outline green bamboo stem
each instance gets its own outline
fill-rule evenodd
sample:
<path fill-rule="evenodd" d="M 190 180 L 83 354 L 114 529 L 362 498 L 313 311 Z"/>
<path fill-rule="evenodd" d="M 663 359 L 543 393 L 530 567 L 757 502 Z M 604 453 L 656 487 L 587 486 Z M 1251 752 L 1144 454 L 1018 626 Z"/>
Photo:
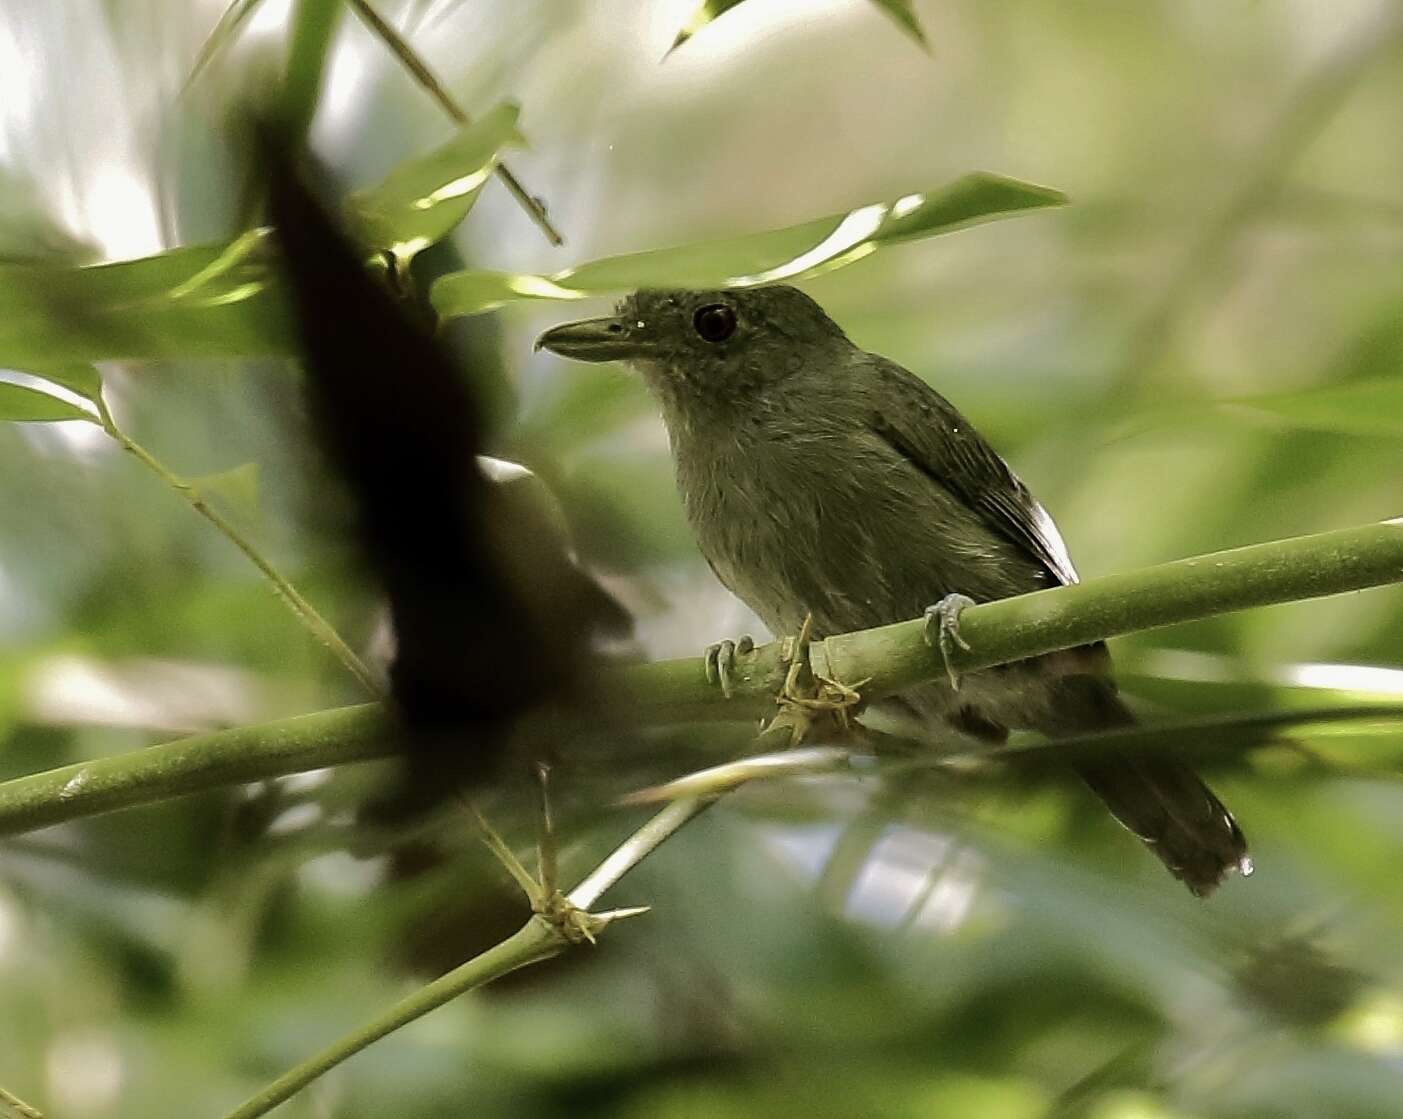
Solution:
<path fill-rule="evenodd" d="M 459 996 L 522 967 L 549 959 L 580 942 L 580 936 L 569 933 L 568 913 L 577 910 L 592 929 L 589 939 L 605 929 L 612 919 L 640 914 L 644 909 L 632 909 L 594 915 L 589 912 L 602 894 L 716 800 L 714 796 L 672 802 L 653 816 L 598 865 L 576 888 L 565 896 L 566 905 L 555 910 L 556 920 L 537 912 L 511 937 L 401 1000 L 384 1013 L 283 1074 L 229 1113 L 224 1119 L 256 1119 L 364 1048 Z M 787 728 L 771 727 L 756 737 L 756 745 L 761 748 L 788 734 Z"/>
<path fill-rule="evenodd" d="M 389 726 L 378 704 L 366 704 L 323 711 L 274 722 L 193 736 L 131 753 L 99 758 L 10 780 L 0 785 L 0 836 L 18 834 L 50 825 L 211 789 L 384 756 L 391 751 Z"/>
<path fill-rule="evenodd" d="M 1206 555 L 970 608 L 961 617 L 961 629 L 972 648 L 953 657 L 958 670 L 968 671 L 1117 635 L 1275 603 L 1314 598 L 1403 581 L 1403 519 Z M 383 717 L 374 705 L 324 711 L 272 723 L 212 733 L 0 783 L 0 836 L 215 787 L 389 755 L 391 748 Z M 741 659 L 731 700 L 707 683 L 701 657 L 631 666 L 606 673 L 600 687 L 629 719 L 641 724 L 712 720 L 747 720 L 771 711 L 782 677 L 781 642 L 774 642 Z M 916 620 L 814 642 L 809 659 L 818 674 L 849 682 L 872 678 L 861 690 L 865 698 L 876 698 L 944 674 L 944 665 L 923 641 L 923 621 Z"/>
<path fill-rule="evenodd" d="M 36 1108 L 28 1104 L 0 1086 L 0 1109 L 8 1109 L 19 1119 L 44 1119 L 43 1114 Z"/>
<path fill-rule="evenodd" d="M 262 1116 L 337 1065 L 388 1034 L 462 994 L 510 972 L 559 954 L 568 943 L 549 922 L 536 915 L 517 933 L 404 998 L 383 1015 L 275 1079 L 227 1115 L 225 1119 L 252 1119 Z"/>

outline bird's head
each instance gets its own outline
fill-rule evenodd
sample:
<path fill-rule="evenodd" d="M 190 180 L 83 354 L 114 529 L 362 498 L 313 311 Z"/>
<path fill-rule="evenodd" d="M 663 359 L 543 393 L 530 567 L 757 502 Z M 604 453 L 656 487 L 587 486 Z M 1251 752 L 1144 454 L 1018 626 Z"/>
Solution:
<path fill-rule="evenodd" d="M 613 316 L 567 323 L 544 332 L 535 344 L 556 354 L 582 361 L 622 361 L 638 369 L 666 406 L 692 412 L 701 407 L 743 403 L 752 394 L 784 380 L 797 369 L 850 345 L 842 331 L 809 296 L 786 284 L 742 289 L 705 290 L 643 289 L 620 301 Z"/>

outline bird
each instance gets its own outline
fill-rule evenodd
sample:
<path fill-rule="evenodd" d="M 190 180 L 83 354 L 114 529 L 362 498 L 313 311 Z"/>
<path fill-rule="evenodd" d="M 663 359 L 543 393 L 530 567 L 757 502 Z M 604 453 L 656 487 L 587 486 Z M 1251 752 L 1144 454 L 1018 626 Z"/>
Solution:
<path fill-rule="evenodd" d="M 612 316 L 563 324 L 541 334 L 536 347 L 576 361 L 623 361 L 638 373 L 658 403 L 669 437 L 679 494 L 698 546 L 716 576 L 777 635 L 797 633 L 807 620 L 816 639 L 924 616 L 929 640 L 947 653 L 959 636 L 958 613 L 969 605 L 1078 582 L 1077 573 L 1055 522 L 1021 479 L 956 407 L 918 376 L 885 357 L 861 350 L 815 300 L 791 285 L 714 290 L 644 289 L 623 298 Z M 1131 726 L 1137 719 L 1118 694 L 1105 644 L 1099 643 L 920 685 L 898 697 L 927 726 L 997 744 L 1016 728 L 1058 737 Z M 1246 839 L 1230 812 L 1189 766 L 1171 758 L 1122 755 L 1073 762 L 1084 784 L 1197 896 L 1209 895 L 1231 871 L 1251 871 Z M 722 648 L 723 672 L 734 650 Z"/>

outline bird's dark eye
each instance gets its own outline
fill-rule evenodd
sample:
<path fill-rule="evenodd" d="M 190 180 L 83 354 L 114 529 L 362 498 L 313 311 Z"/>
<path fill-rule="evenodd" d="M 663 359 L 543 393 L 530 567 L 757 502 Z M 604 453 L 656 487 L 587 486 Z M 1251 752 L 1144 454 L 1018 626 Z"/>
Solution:
<path fill-rule="evenodd" d="M 734 310 L 725 304 L 710 304 L 700 308 L 695 312 L 693 320 L 695 330 L 701 338 L 711 343 L 720 343 L 730 338 L 736 329 L 737 321 Z"/>

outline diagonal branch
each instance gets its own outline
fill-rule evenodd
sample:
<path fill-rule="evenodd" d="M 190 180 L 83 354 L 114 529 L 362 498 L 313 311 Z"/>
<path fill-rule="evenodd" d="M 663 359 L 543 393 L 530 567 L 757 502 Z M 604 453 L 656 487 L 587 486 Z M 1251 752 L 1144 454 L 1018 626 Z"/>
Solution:
<path fill-rule="evenodd" d="M 1221 552 L 968 608 L 961 617 L 961 630 L 973 649 L 955 651 L 954 664 L 961 673 L 1118 635 L 1265 605 L 1332 595 L 1403 581 L 1403 518 Z M 390 755 L 391 746 L 384 717 L 374 704 L 329 710 L 267 724 L 211 733 L 23 777 L 0 784 L 0 836 L 207 789 Z M 729 700 L 707 682 L 702 657 L 619 668 L 607 678 L 621 708 L 640 724 L 750 719 L 771 711 L 785 676 L 781 642 L 770 643 L 739 659 Z M 924 642 L 922 619 L 812 642 L 808 652 L 815 675 L 837 680 L 871 679 L 862 694 L 872 700 L 944 674 L 944 663 Z"/>
<path fill-rule="evenodd" d="M 467 126 L 469 118 L 438 79 L 408 43 L 376 10 L 367 0 L 348 0 L 352 10 L 388 48 L 423 88 L 458 125 Z M 495 173 L 512 196 L 542 232 L 553 246 L 563 245 L 563 238 L 550 220 L 540 199 L 530 194 L 511 170 L 499 160 L 494 167 Z"/>

